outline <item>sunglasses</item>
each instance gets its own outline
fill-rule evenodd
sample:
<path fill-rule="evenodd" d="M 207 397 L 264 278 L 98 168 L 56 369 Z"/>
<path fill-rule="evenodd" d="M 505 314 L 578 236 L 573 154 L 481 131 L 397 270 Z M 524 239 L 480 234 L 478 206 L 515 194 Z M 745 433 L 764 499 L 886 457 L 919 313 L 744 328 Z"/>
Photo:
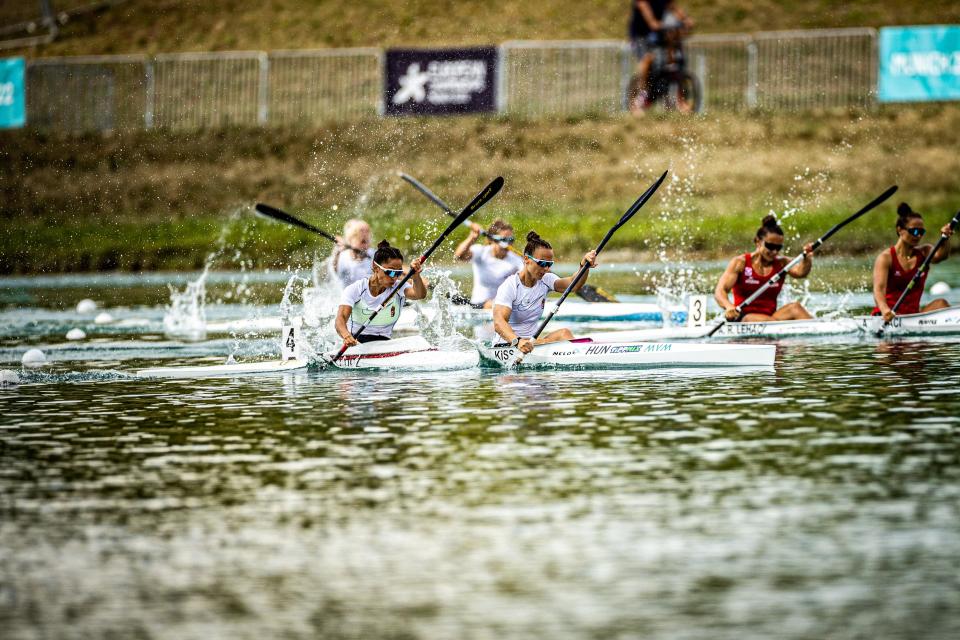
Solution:
<path fill-rule="evenodd" d="M 528 258 L 542 268 L 550 268 L 554 265 L 555 261 L 551 260 L 540 260 L 533 257 L 528 254 L 523 254 Z"/>
<path fill-rule="evenodd" d="M 396 278 L 400 277 L 403 273 L 403 269 L 388 269 L 379 264 L 375 262 L 373 264 L 380 268 L 388 277 L 392 278 Z"/>
<path fill-rule="evenodd" d="M 926 232 L 925 228 L 906 228 L 905 231 L 912 236 L 918 238 L 923 236 Z"/>
<path fill-rule="evenodd" d="M 770 251 L 779 251 L 783 249 L 783 244 L 778 244 L 764 241 L 764 247 Z"/>
<path fill-rule="evenodd" d="M 509 245 L 513 244 L 515 240 L 515 236 L 503 236 L 490 234 L 489 237 L 492 240 L 499 243 L 505 243 Z"/>

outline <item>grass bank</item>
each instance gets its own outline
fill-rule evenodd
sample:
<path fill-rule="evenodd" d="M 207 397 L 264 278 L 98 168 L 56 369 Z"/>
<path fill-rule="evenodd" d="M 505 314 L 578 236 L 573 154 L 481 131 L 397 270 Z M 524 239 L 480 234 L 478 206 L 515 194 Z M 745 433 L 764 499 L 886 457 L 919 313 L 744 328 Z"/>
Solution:
<path fill-rule="evenodd" d="M 724 256 L 747 247 L 761 217 L 771 211 L 780 215 L 793 243 L 816 235 L 848 211 L 857 209 L 892 183 L 901 185 L 900 198 L 927 213 L 930 227 L 945 221 L 960 204 L 960 154 L 960 106 L 935 105 L 861 112 L 738 115 L 715 114 L 695 119 L 665 113 L 640 120 L 625 116 L 527 121 L 486 117 L 376 120 L 309 130 L 240 129 L 182 134 L 160 131 L 64 138 L 23 131 L 0 133 L 0 273 L 94 270 L 177 269 L 199 267 L 224 233 L 226 245 L 244 247 L 238 259 L 251 268 L 308 260 L 322 241 L 253 217 L 251 204 L 262 200 L 302 215 L 322 227 L 336 229 L 351 216 L 367 217 L 377 233 L 409 249 L 428 238 L 443 221 L 435 209 L 394 174 L 399 169 L 417 176 L 452 204 L 464 204 L 490 177 L 504 175 L 507 187 L 477 218 L 488 223 L 496 214 L 512 220 L 520 232 L 535 227 L 565 252 L 583 252 L 663 169 L 671 168 L 671 178 L 645 211 L 609 245 L 612 256 L 642 260 Z M 891 239 L 895 201 L 838 237 L 827 250 L 853 255 L 876 250 Z"/>
<path fill-rule="evenodd" d="M 543 0 L 539 2 L 468 0 L 407 0 L 399 3 L 388 0 L 367 0 L 351 3 L 328 0 L 128 0 L 108 10 L 76 18 L 64 25 L 56 42 L 18 52 L 30 56 L 47 56 L 190 51 L 255 50 L 365 46 L 412 46 L 494 44 L 513 39 L 624 39 L 629 11 L 628 0 Z M 697 21 L 700 33 L 743 32 L 764 30 L 956 23 L 960 18 L 960 4 L 950 0 L 907 3 L 890 0 L 864 0 L 796 2 L 788 0 L 686 0 L 680 3 Z"/>

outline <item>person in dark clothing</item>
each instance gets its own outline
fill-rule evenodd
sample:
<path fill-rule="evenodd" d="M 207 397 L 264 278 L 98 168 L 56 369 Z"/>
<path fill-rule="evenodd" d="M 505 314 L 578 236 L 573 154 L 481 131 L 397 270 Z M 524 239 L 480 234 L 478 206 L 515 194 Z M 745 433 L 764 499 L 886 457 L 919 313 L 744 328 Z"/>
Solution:
<path fill-rule="evenodd" d="M 680 22 L 687 28 L 692 28 L 693 22 L 673 0 L 631 0 L 631 15 L 629 27 L 629 35 L 634 53 L 637 59 L 636 71 L 631 81 L 629 92 L 629 106 L 632 113 L 642 115 L 648 104 L 647 82 L 656 47 L 660 45 L 660 32 L 664 26 L 664 20 L 669 16 Z"/>

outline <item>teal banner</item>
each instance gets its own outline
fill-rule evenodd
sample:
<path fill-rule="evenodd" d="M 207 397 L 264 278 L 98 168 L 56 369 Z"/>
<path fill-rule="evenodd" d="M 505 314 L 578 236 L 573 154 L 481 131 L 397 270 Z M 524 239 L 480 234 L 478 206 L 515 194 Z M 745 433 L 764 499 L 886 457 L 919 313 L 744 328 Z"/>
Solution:
<path fill-rule="evenodd" d="M 0 59 L 0 128 L 13 128 L 24 127 L 26 120 L 25 95 L 25 62 L 23 58 L 13 58 L 11 59 Z"/>
<path fill-rule="evenodd" d="M 879 47 L 880 63 L 878 100 L 888 102 L 959 100 L 960 96 L 960 26 L 928 26 L 924 27 L 894 27 L 881 29 Z"/>

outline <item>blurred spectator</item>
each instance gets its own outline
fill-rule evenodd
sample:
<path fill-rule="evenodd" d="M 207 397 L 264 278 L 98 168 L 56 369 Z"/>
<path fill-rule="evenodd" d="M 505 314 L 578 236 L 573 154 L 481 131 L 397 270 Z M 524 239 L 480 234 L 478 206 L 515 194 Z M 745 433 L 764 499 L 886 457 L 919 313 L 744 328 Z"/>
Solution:
<path fill-rule="evenodd" d="M 686 28 L 692 28 L 693 22 L 673 0 L 631 0 L 631 16 L 629 28 L 629 35 L 634 53 L 637 59 L 636 71 L 631 81 L 629 91 L 629 109 L 636 115 L 643 114 L 649 103 L 647 84 L 651 65 L 653 61 L 656 48 L 662 46 L 662 32 L 665 22 L 681 23 Z"/>

